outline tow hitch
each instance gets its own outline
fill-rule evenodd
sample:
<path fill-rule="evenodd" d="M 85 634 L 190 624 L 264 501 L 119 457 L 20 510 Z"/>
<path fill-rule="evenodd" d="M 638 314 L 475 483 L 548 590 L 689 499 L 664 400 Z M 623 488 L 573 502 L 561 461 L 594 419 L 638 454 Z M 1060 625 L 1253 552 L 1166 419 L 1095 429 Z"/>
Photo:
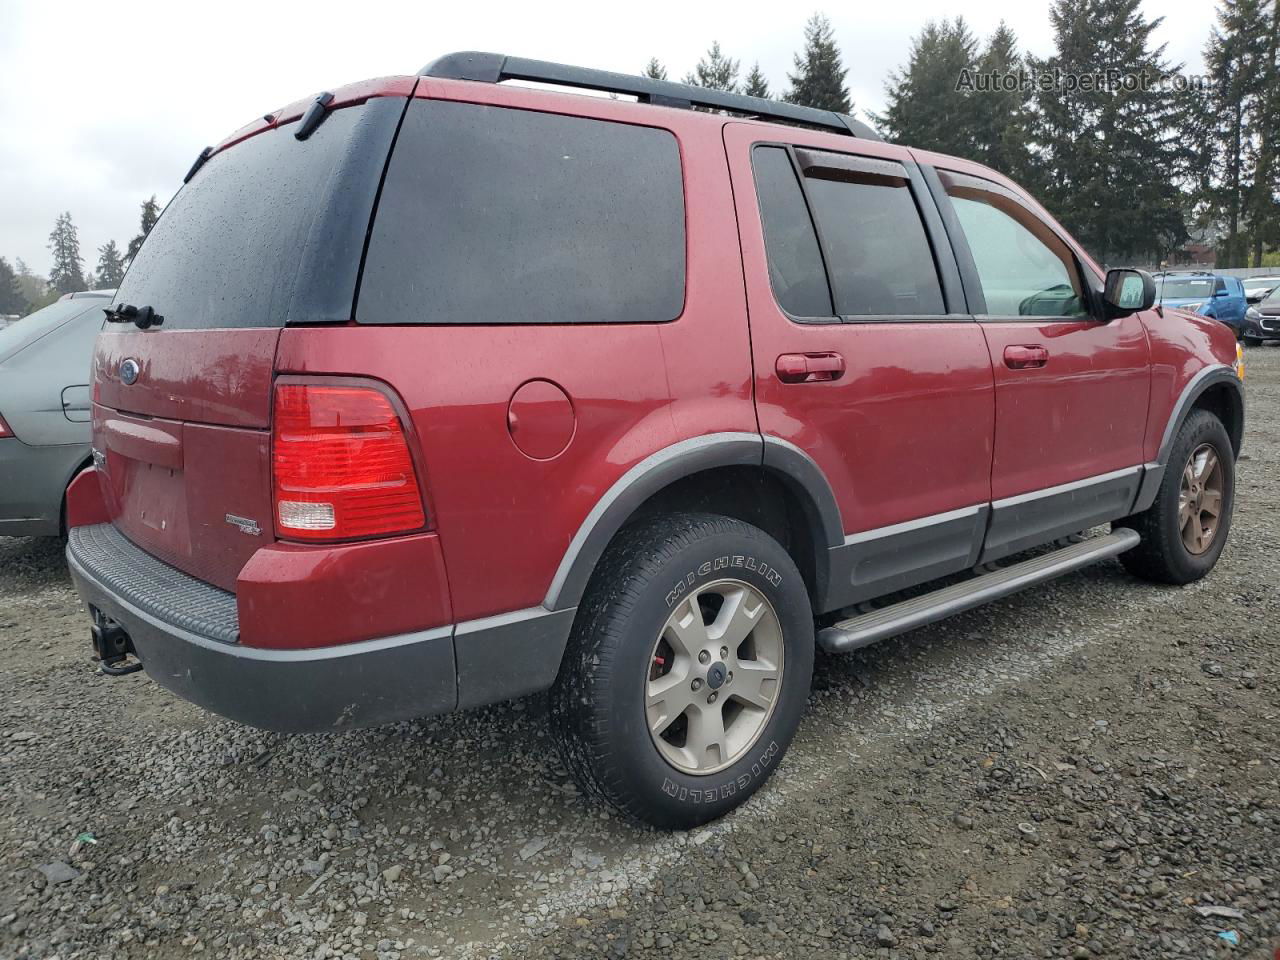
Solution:
<path fill-rule="evenodd" d="M 142 670 L 144 666 L 136 660 L 127 662 L 129 655 L 136 655 L 131 639 L 121 626 L 95 608 L 91 607 L 92 622 L 91 635 L 94 648 L 94 659 L 99 660 L 101 673 L 113 676 L 123 676 Z"/>

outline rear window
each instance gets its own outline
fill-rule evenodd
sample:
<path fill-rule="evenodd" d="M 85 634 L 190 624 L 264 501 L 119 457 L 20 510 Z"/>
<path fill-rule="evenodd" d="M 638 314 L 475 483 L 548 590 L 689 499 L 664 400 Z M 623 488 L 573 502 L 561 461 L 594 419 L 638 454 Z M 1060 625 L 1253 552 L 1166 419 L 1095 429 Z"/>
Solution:
<path fill-rule="evenodd" d="M 1213 279 L 1209 277 L 1185 277 L 1181 278 L 1165 278 L 1157 281 L 1157 287 L 1163 299 L 1205 298 L 1212 296 L 1214 285 Z"/>
<path fill-rule="evenodd" d="M 577 117 L 447 101 L 418 100 L 410 103 L 389 168 L 372 235 L 357 304 L 357 320 L 368 323 L 477 324 L 541 324 L 666 322 L 676 318 L 683 309 L 685 277 L 684 197 L 678 146 L 673 135 L 664 130 Z"/>
<path fill-rule="evenodd" d="M 162 330 L 178 329 L 280 326 L 287 322 L 350 320 L 360 258 L 378 183 L 405 100 L 397 98 L 375 98 L 362 105 L 334 110 L 306 141 L 293 136 L 296 123 L 258 134 L 213 156 L 171 201 L 143 245 L 118 290 L 116 302 L 151 306 L 165 318 Z"/>

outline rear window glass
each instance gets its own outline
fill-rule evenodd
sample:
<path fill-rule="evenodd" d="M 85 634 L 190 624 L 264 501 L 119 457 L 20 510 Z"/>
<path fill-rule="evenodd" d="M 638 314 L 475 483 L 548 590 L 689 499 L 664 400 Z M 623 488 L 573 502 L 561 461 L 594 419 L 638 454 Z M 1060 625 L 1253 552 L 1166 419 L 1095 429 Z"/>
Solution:
<path fill-rule="evenodd" d="M 366 104 L 334 110 L 306 141 L 294 138 L 295 123 L 258 134 L 213 156 L 171 201 L 143 245 L 118 290 L 116 302 L 151 306 L 165 318 L 162 330 L 174 329 L 279 326 L 287 322 L 349 320 L 362 248 L 378 183 L 404 99 L 376 98 Z"/>
<path fill-rule="evenodd" d="M 1181 278 L 1171 278 L 1157 279 L 1157 287 L 1163 299 L 1202 298 L 1207 298 L 1212 295 L 1214 288 L 1214 280 L 1210 277 L 1183 277 Z"/>
<path fill-rule="evenodd" d="M 411 102 L 398 138 L 375 220 L 357 304 L 357 320 L 368 323 L 479 324 L 544 324 L 671 321 L 683 310 L 685 277 L 684 197 L 678 144 L 668 131 L 613 122 L 473 104 L 422 100 Z"/>

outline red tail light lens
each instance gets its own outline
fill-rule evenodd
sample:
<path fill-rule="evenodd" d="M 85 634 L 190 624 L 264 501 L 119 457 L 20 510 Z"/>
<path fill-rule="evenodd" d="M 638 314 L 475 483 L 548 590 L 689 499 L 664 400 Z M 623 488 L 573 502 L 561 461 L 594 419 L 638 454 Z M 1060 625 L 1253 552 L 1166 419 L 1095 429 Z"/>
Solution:
<path fill-rule="evenodd" d="M 0 415 L 0 438 L 11 437 L 13 436 L 12 432 L 2 415 Z"/>
<path fill-rule="evenodd" d="M 275 388 L 273 426 L 273 483 L 277 533 L 283 538 L 307 540 L 349 539 L 407 532 L 423 527 L 426 519 L 417 477 L 401 420 L 388 398 L 373 387 L 281 383 Z"/>

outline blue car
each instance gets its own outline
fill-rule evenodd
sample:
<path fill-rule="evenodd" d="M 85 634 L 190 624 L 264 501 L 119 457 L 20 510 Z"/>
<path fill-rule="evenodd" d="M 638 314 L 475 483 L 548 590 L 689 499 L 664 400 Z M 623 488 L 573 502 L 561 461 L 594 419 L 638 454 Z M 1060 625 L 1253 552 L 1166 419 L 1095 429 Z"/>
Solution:
<path fill-rule="evenodd" d="M 1238 278 L 1206 272 L 1188 272 L 1184 273 L 1159 273 L 1154 275 L 1157 291 L 1157 304 L 1186 310 L 1217 319 L 1232 328 L 1238 338 L 1243 335 L 1248 307 L 1244 286 Z"/>

